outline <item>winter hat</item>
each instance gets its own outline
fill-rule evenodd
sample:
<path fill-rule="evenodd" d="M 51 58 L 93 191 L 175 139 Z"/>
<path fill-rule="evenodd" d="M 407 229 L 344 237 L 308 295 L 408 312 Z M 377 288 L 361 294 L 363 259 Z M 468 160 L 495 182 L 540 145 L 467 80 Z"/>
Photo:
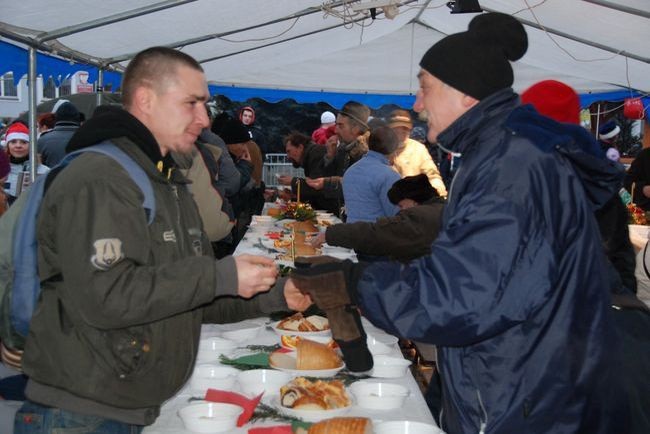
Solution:
<path fill-rule="evenodd" d="M 335 123 L 336 119 L 336 117 L 333 113 L 329 111 L 326 111 L 321 114 L 321 124 L 326 124 Z"/>
<path fill-rule="evenodd" d="M 21 122 L 15 122 L 14 124 L 10 125 L 7 131 L 5 140 L 7 144 L 8 143 L 13 140 L 21 140 L 29 142 L 29 131 L 27 127 Z"/>
<path fill-rule="evenodd" d="M 388 123 L 391 128 L 400 127 L 405 127 L 409 129 L 409 130 L 413 129 L 413 123 L 409 112 L 405 110 L 394 110 L 391 114 Z"/>
<path fill-rule="evenodd" d="M 522 24 L 510 15 L 498 13 L 488 13 L 475 16 L 469 24 L 467 31 L 450 35 L 440 40 L 427 51 L 420 62 L 421 67 L 443 82 L 468 95 L 480 100 L 502 89 L 511 87 L 514 79 L 511 62 L 519 59 L 527 52 L 528 42 L 526 32 Z"/>
<path fill-rule="evenodd" d="M 238 120 L 234 119 L 229 119 L 223 126 L 220 131 L 219 135 L 224 141 L 228 145 L 232 144 L 236 144 L 248 142 L 251 138 L 247 128 Z"/>
<path fill-rule="evenodd" d="M 59 99 L 54 105 L 52 109 L 52 112 L 55 113 L 61 105 L 65 103 L 69 103 L 71 101 L 64 99 Z"/>
<path fill-rule="evenodd" d="M 521 94 L 521 100 L 523 104 L 532 104 L 539 113 L 560 122 L 580 124 L 580 103 L 578 95 L 571 87 L 561 82 L 554 80 L 544 80 L 533 85 L 526 90 Z"/>
<path fill-rule="evenodd" d="M 420 204 L 438 195 L 437 191 L 431 185 L 428 178 L 425 174 L 420 174 L 418 175 L 405 177 L 395 182 L 387 193 L 389 199 L 393 204 L 397 204 L 404 199 L 411 199 Z"/>
<path fill-rule="evenodd" d="M 611 120 L 600 126 L 599 131 L 599 135 L 598 137 L 602 140 L 608 140 L 613 138 L 617 136 L 621 131 L 619 126 L 612 120 Z"/>
<path fill-rule="evenodd" d="M 353 101 L 348 101 L 342 108 L 339 114 L 343 115 L 354 120 L 358 123 L 362 125 L 366 130 L 369 128 L 367 123 L 370 116 L 370 109 L 366 106 L 360 103 Z"/>
<path fill-rule="evenodd" d="M 65 102 L 58 107 L 55 113 L 55 118 L 56 122 L 71 122 L 80 123 L 80 114 L 76 107 L 70 102 Z"/>
<path fill-rule="evenodd" d="M 11 168 L 8 154 L 4 151 L 0 151 L 0 179 L 5 178 L 10 172 Z"/>

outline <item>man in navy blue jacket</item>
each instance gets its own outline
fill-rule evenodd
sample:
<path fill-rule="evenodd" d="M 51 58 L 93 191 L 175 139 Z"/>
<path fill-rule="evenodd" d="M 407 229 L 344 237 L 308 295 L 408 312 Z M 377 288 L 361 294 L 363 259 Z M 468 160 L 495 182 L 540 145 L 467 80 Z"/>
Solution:
<path fill-rule="evenodd" d="M 355 329 L 359 322 L 340 313 L 358 305 L 369 320 L 389 333 L 437 345 L 443 392 L 441 427 L 448 433 L 627 433 L 625 401 L 615 380 L 617 345 L 610 316 L 609 269 L 603 253 L 594 214 L 621 186 L 621 173 L 601 155 L 597 142 L 580 126 L 557 123 L 522 105 L 512 89 L 513 75 L 510 62 L 521 58 L 528 48 L 524 27 L 508 14 L 483 14 L 473 18 L 467 31 L 451 35 L 432 46 L 420 61 L 420 89 L 413 109 L 428 113 L 428 139 L 460 158 L 461 163 L 452 182 L 440 232 L 428 256 L 403 264 L 388 262 L 368 264 L 331 263 L 298 270 L 284 292 L 291 306 L 303 309 L 311 300 L 332 315 L 334 337 L 346 342 L 347 358 L 363 358 L 364 350 L 349 351 L 352 345 L 362 346 L 364 331 Z M 353 360 L 351 365 L 370 367 L 372 362 Z"/>

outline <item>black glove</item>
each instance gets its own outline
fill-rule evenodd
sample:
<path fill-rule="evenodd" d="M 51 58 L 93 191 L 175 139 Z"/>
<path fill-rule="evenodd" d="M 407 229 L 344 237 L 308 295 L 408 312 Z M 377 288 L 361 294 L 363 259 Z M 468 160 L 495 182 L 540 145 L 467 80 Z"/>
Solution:
<path fill-rule="evenodd" d="M 360 264 L 355 264 L 348 260 L 348 261 L 316 265 L 309 268 L 298 268 L 292 272 L 291 277 L 298 289 L 304 294 L 309 295 L 316 305 L 325 311 L 329 321 L 333 337 L 341 349 L 348 370 L 355 372 L 362 372 L 369 371 L 373 366 L 373 359 L 367 347 L 366 334 L 362 326 L 355 298 L 350 296 L 356 292 L 356 284 L 364 266 Z"/>

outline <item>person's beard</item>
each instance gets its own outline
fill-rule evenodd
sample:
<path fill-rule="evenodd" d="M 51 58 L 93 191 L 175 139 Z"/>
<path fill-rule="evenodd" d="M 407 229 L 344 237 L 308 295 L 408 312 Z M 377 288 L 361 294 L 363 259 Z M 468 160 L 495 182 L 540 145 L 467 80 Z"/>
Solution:
<path fill-rule="evenodd" d="M 292 165 L 293 167 L 297 169 L 301 168 L 301 165 L 298 163 L 292 160 L 291 159 Z"/>

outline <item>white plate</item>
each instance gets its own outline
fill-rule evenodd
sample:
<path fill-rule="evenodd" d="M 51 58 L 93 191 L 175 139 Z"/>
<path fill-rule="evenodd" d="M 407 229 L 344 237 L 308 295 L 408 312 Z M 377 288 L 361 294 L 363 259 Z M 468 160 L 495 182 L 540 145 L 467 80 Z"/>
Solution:
<path fill-rule="evenodd" d="M 290 374 L 294 376 L 300 376 L 320 378 L 325 378 L 332 377 L 345 367 L 343 361 L 340 367 L 331 369 L 311 370 L 300 370 L 296 369 L 296 352 L 283 353 L 288 357 L 280 359 L 285 362 L 280 365 L 276 365 L 269 361 L 270 367 Z"/>
<path fill-rule="evenodd" d="M 283 229 L 290 229 L 284 226 L 286 225 L 284 224 L 296 222 L 298 220 L 292 219 L 282 219 L 276 221 L 275 226 L 276 226 Z"/>
<path fill-rule="evenodd" d="M 221 334 L 222 337 L 239 343 L 242 342 L 247 341 L 256 337 L 264 326 L 263 321 L 257 321 L 247 320 L 242 322 L 223 325 L 225 329 Z"/>
<path fill-rule="evenodd" d="M 282 413 L 288 416 L 301 419 L 307 422 L 317 422 L 329 418 L 341 416 L 347 413 L 351 408 L 351 406 L 328 410 L 298 410 L 285 407 L 281 405 L 279 396 L 277 396 L 271 401 L 272 405 L 278 409 Z"/>
<path fill-rule="evenodd" d="M 266 249 L 277 251 L 275 252 L 285 253 L 287 249 L 286 248 L 282 248 L 276 247 L 274 243 L 276 240 L 265 237 L 260 237 L 259 241 Z"/>
<path fill-rule="evenodd" d="M 270 327 L 274 330 L 277 335 L 281 336 L 285 335 L 292 336 L 298 336 L 303 337 L 308 339 L 315 336 L 320 336 L 324 337 L 331 336 L 331 330 L 327 330 L 311 332 L 304 332 L 288 330 L 281 329 L 277 327 L 280 321 L 278 321 L 271 324 L 270 323 Z"/>
<path fill-rule="evenodd" d="M 444 432 L 434 425 L 419 422 L 409 421 L 388 421 L 376 424 L 374 428 L 374 433 L 377 434 L 444 434 Z"/>

